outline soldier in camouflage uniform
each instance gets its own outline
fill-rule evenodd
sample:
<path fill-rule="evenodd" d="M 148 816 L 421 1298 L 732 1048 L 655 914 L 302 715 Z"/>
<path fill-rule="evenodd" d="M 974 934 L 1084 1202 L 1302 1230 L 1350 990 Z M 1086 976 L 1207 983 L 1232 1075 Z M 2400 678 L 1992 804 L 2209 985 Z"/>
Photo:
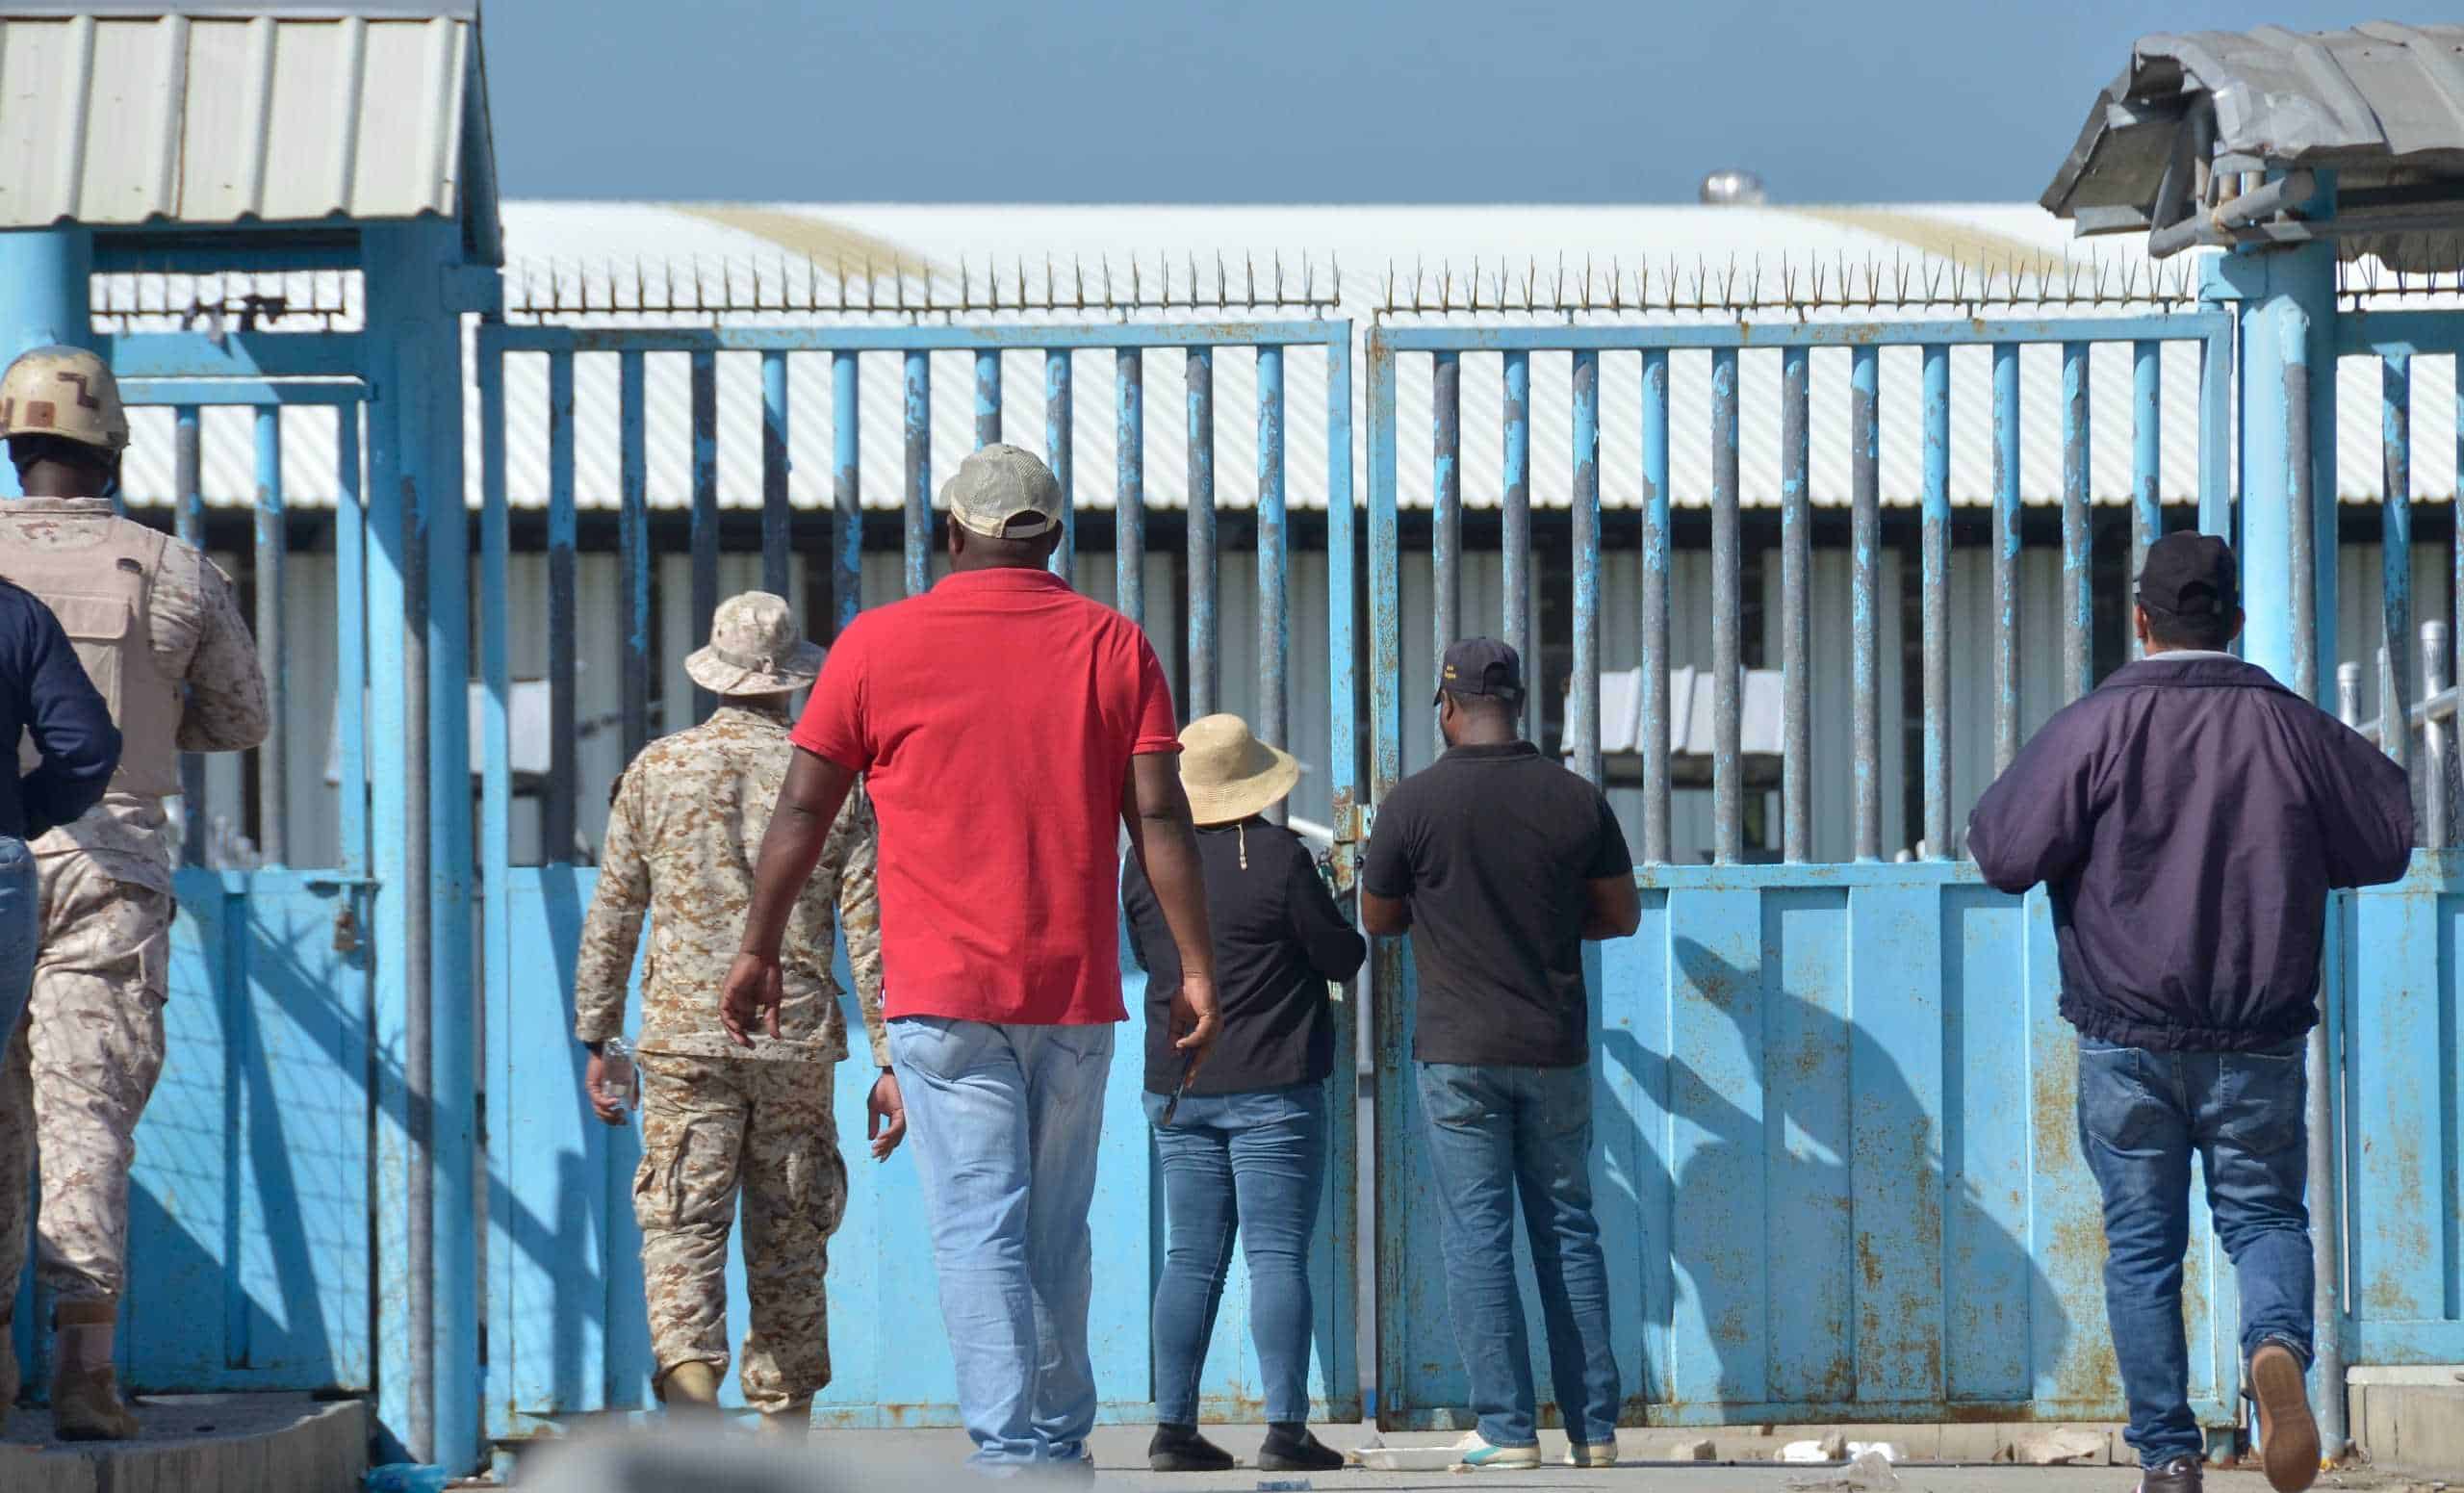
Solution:
<path fill-rule="evenodd" d="M 55 1297 L 53 1423 L 63 1439 L 118 1439 L 138 1432 L 113 1383 L 113 1339 L 125 1271 L 128 1186 L 136 1128 L 165 1059 L 163 1007 L 174 903 L 165 798 L 179 791 L 177 753 L 241 751 L 264 740 L 270 726 L 268 692 L 253 643 L 223 575 L 195 548 L 115 514 L 114 496 L 129 427 L 109 368 L 86 349 L 43 347 L 22 355 L 0 380 L 0 425 L 27 498 L 0 504 L 0 574 L 50 605 L 124 736 L 123 757 L 101 804 L 34 841 L 42 898 L 42 936 L 29 1011 L 0 1073 L 0 1280 L 13 1289 L 23 1263 L 29 1131 L 42 1181 L 38 1273 Z M 0 1299 L 0 1355 L 6 1355 L 8 1302 Z M 0 1362 L 0 1388 L 13 1388 L 15 1363 Z"/>
<path fill-rule="evenodd" d="M 792 755 L 786 714 L 789 692 L 811 685 L 821 651 L 799 637 L 784 601 L 751 591 L 718 607 L 709 645 L 686 660 L 687 676 L 721 701 L 704 725 L 651 743 L 625 771 L 612 806 L 594 899 L 583 929 L 576 985 L 576 1036 L 593 1051 L 586 1077 L 593 1109 L 609 1123 L 623 1123 L 622 1096 L 604 1092 L 601 1043 L 622 1033 L 627 988 L 646 910 L 651 923 L 636 1059 L 642 1081 L 642 1156 L 634 1186 L 658 1395 L 668 1404 L 711 1406 L 729 1360 L 724 1256 L 741 1190 L 751 1326 L 741 1353 L 740 1387 L 768 1429 L 799 1433 L 808 1423 L 810 1398 L 830 1380 L 824 1281 L 828 1241 L 843 1216 L 847 1180 L 833 1116 L 833 1066 L 849 1052 L 832 965 L 834 915 L 844 937 L 876 1069 L 889 1068 L 882 1017 L 873 814 L 860 794 L 851 796 L 794 913 L 778 1022 L 747 1051 L 732 1044 L 719 1024 L 719 991 L 741 933 L 757 850 Z M 873 1149 L 885 1157 L 903 1132 L 903 1113 Z"/>

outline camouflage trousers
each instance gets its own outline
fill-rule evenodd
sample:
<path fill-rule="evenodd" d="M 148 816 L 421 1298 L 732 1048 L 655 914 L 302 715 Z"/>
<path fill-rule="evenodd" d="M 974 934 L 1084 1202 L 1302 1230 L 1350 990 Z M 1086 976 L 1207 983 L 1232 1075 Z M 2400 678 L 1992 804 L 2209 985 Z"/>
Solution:
<path fill-rule="evenodd" d="M 174 900 L 167 893 L 112 878 L 88 855 L 73 853 L 38 859 L 43 919 L 30 1003 L 0 1074 L 0 1281 L 15 1282 L 25 1259 L 31 1164 L 38 1164 L 42 1183 L 38 1274 L 60 1301 L 117 1299 L 125 1284 L 129 1177 L 136 1129 L 165 1060 L 164 1007 Z"/>
<path fill-rule="evenodd" d="M 726 1252 L 739 1194 L 751 1324 L 741 1354 L 740 1382 L 746 1404 L 768 1413 L 808 1400 L 830 1381 L 825 1279 L 828 1241 L 844 1215 L 848 1177 L 834 1129 L 832 1064 L 639 1054 L 643 1155 L 633 1183 L 652 1344 L 660 1380 L 682 1362 L 706 1361 L 723 1374 L 728 1366 Z"/>

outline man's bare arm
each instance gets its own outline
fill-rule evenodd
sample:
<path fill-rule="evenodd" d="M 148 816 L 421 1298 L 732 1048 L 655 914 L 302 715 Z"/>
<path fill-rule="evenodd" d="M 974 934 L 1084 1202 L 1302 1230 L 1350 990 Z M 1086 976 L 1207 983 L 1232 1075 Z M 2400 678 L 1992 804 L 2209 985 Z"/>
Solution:
<path fill-rule="evenodd" d="M 1370 935 L 1381 937 L 1399 936 L 1407 932 L 1411 925 L 1409 903 L 1403 899 L 1379 896 L 1363 888 L 1357 894 L 1362 930 Z"/>
<path fill-rule="evenodd" d="M 1596 940 L 1621 939 L 1633 935 L 1639 927 L 1640 906 L 1639 891 L 1632 875 L 1629 874 L 1593 879 L 1586 882 L 1586 910 L 1581 934 L 1584 939 Z"/>
<path fill-rule="evenodd" d="M 800 748 L 794 754 L 759 850 L 752 898 L 738 954 L 728 976 L 722 998 L 722 1023 L 733 1042 L 750 1047 L 753 1019 L 765 1012 L 768 1035 L 778 1036 L 781 989 L 779 954 L 788 920 L 824 847 L 830 829 L 856 778 L 848 768 Z"/>
<path fill-rule="evenodd" d="M 1133 756 L 1120 809 L 1133 852 L 1146 875 L 1179 952 L 1182 974 L 1181 994 L 1173 1001 L 1172 1023 L 1178 1047 L 1192 1053 L 1194 1064 L 1201 1062 L 1220 1024 L 1215 992 L 1212 940 L 1194 824 L 1172 753 L 1155 753 Z"/>

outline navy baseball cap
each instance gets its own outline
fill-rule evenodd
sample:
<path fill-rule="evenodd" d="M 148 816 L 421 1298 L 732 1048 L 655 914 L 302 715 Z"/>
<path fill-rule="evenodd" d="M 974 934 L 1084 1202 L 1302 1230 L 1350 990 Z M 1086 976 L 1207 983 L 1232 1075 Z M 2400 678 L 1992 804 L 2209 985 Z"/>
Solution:
<path fill-rule="evenodd" d="M 2220 537 L 2184 530 L 2163 535 L 2151 545 L 2137 583 L 2137 600 L 2143 607 L 2173 617 L 2229 616 L 2240 606 L 2236 559 L 2229 545 Z"/>
<path fill-rule="evenodd" d="M 1521 660 L 1513 647 L 1486 636 L 1457 640 L 1448 647 L 1443 656 L 1439 686 L 1432 705 L 1440 703 L 1445 694 L 1495 696 L 1518 704 L 1525 694 Z"/>

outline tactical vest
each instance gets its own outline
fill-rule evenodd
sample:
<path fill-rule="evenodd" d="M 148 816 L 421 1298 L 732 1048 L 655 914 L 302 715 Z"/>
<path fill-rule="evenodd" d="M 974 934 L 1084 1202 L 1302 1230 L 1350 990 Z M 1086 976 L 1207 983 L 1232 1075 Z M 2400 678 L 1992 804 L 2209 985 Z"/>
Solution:
<path fill-rule="evenodd" d="M 109 790 L 157 799 L 181 792 L 176 738 L 183 711 L 183 685 L 158 663 L 152 646 L 151 593 L 168 543 L 166 534 L 123 520 L 108 525 L 100 542 L 81 548 L 36 548 L 15 541 L 12 525 L 0 521 L 0 575 L 41 599 L 53 610 L 123 736 L 122 756 Z M 29 735 L 20 742 L 20 771 L 31 771 L 40 760 Z"/>

